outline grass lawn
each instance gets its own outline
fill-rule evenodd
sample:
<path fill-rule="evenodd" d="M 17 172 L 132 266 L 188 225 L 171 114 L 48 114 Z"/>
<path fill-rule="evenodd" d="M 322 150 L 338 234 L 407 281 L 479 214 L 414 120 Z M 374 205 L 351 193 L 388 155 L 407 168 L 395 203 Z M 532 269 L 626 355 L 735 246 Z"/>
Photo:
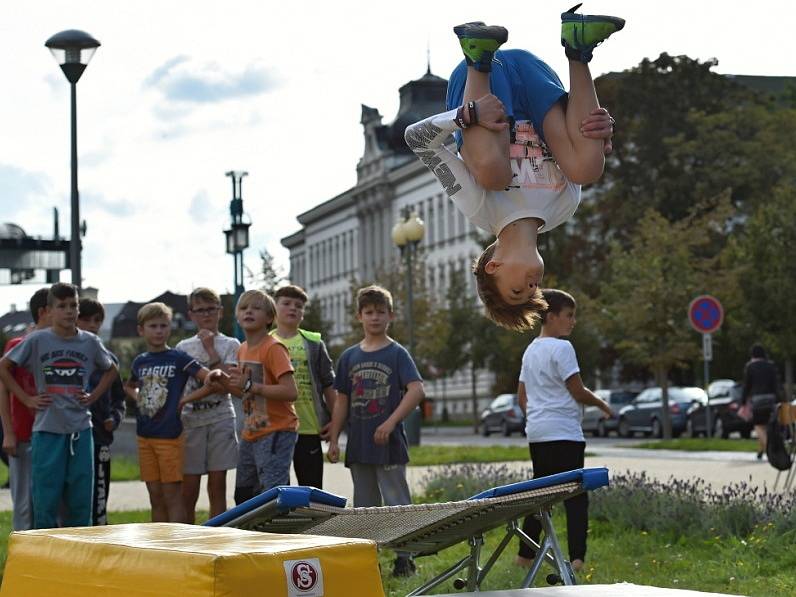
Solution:
<path fill-rule="evenodd" d="M 530 464 L 530 458 L 527 445 L 509 446 L 453 446 L 431 445 L 422 445 L 418 446 L 410 446 L 409 451 L 410 461 L 408 466 L 425 466 L 458 463 L 480 463 L 517 461 L 526 461 Z"/>
<path fill-rule="evenodd" d="M 757 452 L 757 441 L 753 439 L 731 439 L 709 438 L 677 438 L 679 439 L 649 441 L 629 446 L 630 448 L 643 449 L 660 449 L 688 451 L 721 451 L 744 452 Z"/>
<path fill-rule="evenodd" d="M 788 596 L 796 594 L 796 551 L 786 545 L 793 537 L 775 539 L 762 532 L 745 540 L 712 537 L 696 538 L 670 543 L 664 538 L 637 531 L 617 530 L 602 521 L 592 521 L 589 536 L 589 553 L 586 566 L 578 581 L 584 584 L 627 582 L 644 585 L 749 595 Z M 403 595 L 448 567 L 467 553 L 467 544 L 460 544 L 435 555 L 417 559 L 418 575 L 408 579 L 395 579 L 390 576 L 394 554 L 386 550 L 379 555 L 385 592 L 391 596 Z M 515 540 L 497 562 L 482 588 L 486 591 L 518 587 L 525 572 L 512 564 L 517 545 Z M 11 521 L 11 512 L 0 512 L 0 565 L 4 566 Z M 149 511 L 110 512 L 110 523 L 115 524 L 149 521 Z M 482 564 L 502 537 L 502 530 L 487 534 Z M 559 511 L 554 518 L 561 541 L 565 544 L 565 521 Z M 438 589 L 436 593 L 453 592 L 451 579 Z M 545 566 L 538 585 L 544 587 L 544 577 L 551 569 Z M 197 513 L 200 521 L 206 520 L 207 512 Z"/>

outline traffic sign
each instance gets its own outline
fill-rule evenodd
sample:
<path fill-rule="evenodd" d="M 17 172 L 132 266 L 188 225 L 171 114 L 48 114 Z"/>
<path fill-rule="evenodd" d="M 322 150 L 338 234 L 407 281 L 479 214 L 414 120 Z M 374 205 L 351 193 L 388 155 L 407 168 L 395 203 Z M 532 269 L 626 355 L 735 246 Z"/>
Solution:
<path fill-rule="evenodd" d="M 720 328 L 723 321 L 724 312 L 721 304 L 716 298 L 709 295 L 704 295 L 696 297 L 690 304 L 688 311 L 690 323 L 695 330 L 704 334 L 710 334 L 716 331 Z"/>

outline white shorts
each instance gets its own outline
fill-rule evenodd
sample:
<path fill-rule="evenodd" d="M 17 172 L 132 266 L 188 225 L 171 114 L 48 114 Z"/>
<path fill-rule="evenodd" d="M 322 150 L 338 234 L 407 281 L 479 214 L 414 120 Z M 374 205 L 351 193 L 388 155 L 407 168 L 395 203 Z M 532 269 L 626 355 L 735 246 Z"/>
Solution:
<path fill-rule="evenodd" d="M 203 426 L 184 429 L 185 446 L 183 474 L 200 475 L 205 474 L 211 471 L 222 471 L 235 469 L 238 461 L 238 439 L 235 422 L 235 418 L 228 418 Z"/>

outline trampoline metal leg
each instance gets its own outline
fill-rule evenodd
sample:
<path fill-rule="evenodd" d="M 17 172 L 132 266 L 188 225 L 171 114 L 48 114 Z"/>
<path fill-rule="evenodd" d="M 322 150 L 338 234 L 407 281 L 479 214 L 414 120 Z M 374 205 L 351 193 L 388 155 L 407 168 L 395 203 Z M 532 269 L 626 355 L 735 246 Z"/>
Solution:
<path fill-rule="evenodd" d="M 487 562 L 481 570 L 479 574 L 478 584 L 480 588 L 481 583 L 504 550 L 514 536 L 516 527 L 517 527 L 516 521 L 513 520 L 507 524 L 507 530 L 506 534 L 494 551 Z"/>
<path fill-rule="evenodd" d="M 418 588 L 407 594 L 407 597 L 411 597 L 424 594 L 429 590 L 444 582 L 468 565 L 472 556 L 471 555 L 467 555 L 451 567 Z"/>
<path fill-rule="evenodd" d="M 467 583 L 467 587 L 468 591 L 475 591 L 479 588 L 480 582 L 480 577 L 481 569 L 479 565 L 480 553 L 484 542 L 482 534 L 471 538 L 470 538 L 468 542 L 470 546 L 470 556 Z"/>
<path fill-rule="evenodd" d="M 575 577 L 570 564 L 564 557 L 553 526 L 549 511 L 542 511 L 539 516 L 545 536 L 541 546 L 537 546 L 526 534 L 519 529 L 515 531 L 525 543 L 538 548 L 536 554 L 533 565 L 523 582 L 522 588 L 529 588 L 534 581 L 544 560 L 549 560 L 551 564 L 558 572 L 564 585 L 576 585 Z"/>

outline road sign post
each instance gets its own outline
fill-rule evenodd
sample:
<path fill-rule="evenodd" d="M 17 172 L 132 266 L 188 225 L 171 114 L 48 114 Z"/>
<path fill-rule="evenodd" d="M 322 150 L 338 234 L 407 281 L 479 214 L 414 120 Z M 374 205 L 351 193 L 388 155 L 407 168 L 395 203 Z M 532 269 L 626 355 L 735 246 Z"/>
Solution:
<path fill-rule="evenodd" d="M 712 359 L 712 334 L 720 328 L 723 321 L 724 311 L 722 306 L 718 299 L 709 295 L 701 295 L 692 300 L 688 310 L 689 320 L 693 328 L 702 334 L 703 342 L 703 364 L 705 391 L 707 396 L 706 411 L 706 437 L 711 438 L 713 429 L 713 423 L 708 391 L 710 375 L 709 370 L 709 364 Z"/>

